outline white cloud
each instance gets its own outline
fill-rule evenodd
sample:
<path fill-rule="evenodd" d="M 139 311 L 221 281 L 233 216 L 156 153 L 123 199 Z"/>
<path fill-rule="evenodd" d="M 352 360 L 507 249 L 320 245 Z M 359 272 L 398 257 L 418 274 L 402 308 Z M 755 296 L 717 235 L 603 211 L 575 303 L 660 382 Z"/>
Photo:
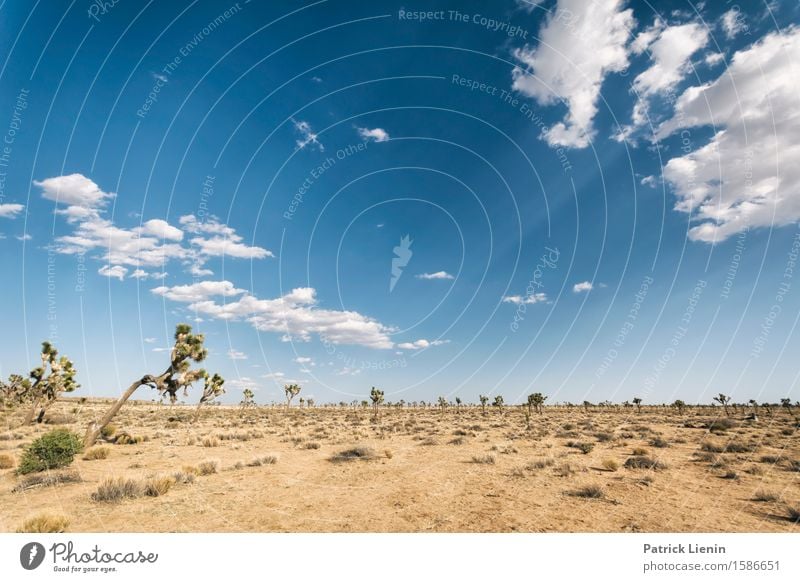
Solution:
<path fill-rule="evenodd" d="M 371 129 L 364 127 L 356 127 L 357 130 L 360 137 L 365 141 L 384 142 L 390 139 L 388 132 L 381 128 L 375 128 Z"/>
<path fill-rule="evenodd" d="M 245 360 L 249 358 L 245 353 L 232 348 L 227 351 L 228 358 L 232 360 Z"/>
<path fill-rule="evenodd" d="M 296 141 L 297 147 L 301 149 L 306 147 L 307 145 L 316 146 L 321 152 L 325 150 L 323 144 L 319 142 L 317 134 L 313 132 L 310 124 L 306 121 L 300 121 L 292 119 L 295 131 L 300 134 L 301 138 Z"/>
<path fill-rule="evenodd" d="M 703 126 L 714 126 L 716 131 L 710 142 L 684 155 L 670 159 L 664 170 L 664 178 L 673 188 L 677 199 L 676 210 L 692 214 L 693 222 L 700 222 L 689 230 L 690 239 L 710 242 L 721 241 L 749 227 L 783 226 L 800 220 L 800 144 L 797 140 L 800 130 L 797 71 L 800 60 L 800 29 L 794 27 L 781 32 L 770 33 L 753 45 L 734 54 L 726 71 L 711 83 L 687 88 L 676 102 L 674 116 L 658 129 L 657 138 L 663 138 L 684 129 Z"/>
<path fill-rule="evenodd" d="M 16 239 L 20 241 L 27 241 L 32 239 L 32 235 L 26 233 L 22 235 L 15 236 Z"/>
<path fill-rule="evenodd" d="M 159 295 L 174 301 L 191 303 L 194 302 L 204 301 L 216 296 L 229 297 L 243 294 L 246 290 L 236 288 L 230 281 L 202 281 L 196 283 L 185 285 L 180 285 L 169 287 L 163 286 L 157 287 L 151 290 L 154 294 Z"/>
<path fill-rule="evenodd" d="M 654 188 L 656 187 L 657 181 L 656 177 L 652 175 L 650 175 L 641 179 L 640 184 L 643 186 Z"/>
<path fill-rule="evenodd" d="M 155 343 L 157 340 L 157 338 L 151 337 L 147 337 L 149 338 L 144 338 L 144 342 L 147 343 Z"/>
<path fill-rule="evenodd" d="M 445 271 L 439 271 L 434 273 L 425 273 L 416 275 L 416 278 L 420 279 L 429 280 L 451 280 L 455 277 Z"/>
<path fill-rule="evenodd" d="M 651 65 L 633 80 L 633 90 L 637 96 L 632 115 L 632 125 L 623 128 L 615 138 L 620 141 L 631 136 L 635 130 L 653 122 L 649 111 L 651 100 L 664 94 L 678 84 L 691 69 L 691 56 L 707 44 L 709 35 L 706 29 L 697 22 L 665 27 L 657 21 L 649 30 L 652 38 L 648 37 L 645 49 L 649 50 Z M 648 31 L 640 35 L 638 39 Z"/>
<path fill-rule="evenodd" d="M 160 238 L 177 241 L 183 240 L 183 231 L 170 225 L 166 221 L 159 219 L 150 219 L 141 226 L 140 232 Z"/>
<path fill-rule="evenodd" d="M 334 344 L 354 344 L 379 349 L 388 349 L 393 345 L 389 336 L 394 330 L 373 319 L 356 312 L 322 309 L 317 306 L 316 291 L 312 288 L 297 288 L 277 299 L 260 299 L 237 288 L 229 281 L 206 281 L 194 284 L 170 287 L 160 287 L 153 289 L 153 293 L 177 301 L 190 303 L 190 310 L 224 320 L 244 320 L 260 331 L 281 333 L 283 341 L 309 341 L 313 333 Z M 219 296 L 243 295 L 236 300 L 220 304 L 209 298 Z"/>
<path fill-rule="evenodd" d="M 397 344 L 396 347 L 403 350 L 415 350 L 424 349 L 429 347 L 438 346 L 450 343 L 450 340 L 435 340 L 431 341 L 424 339 L 419 339 L 413 342 L 406 342 Z"/>
<path fill-rule="evenodd" d="M 723 53 L 717 52 L 713 52 L 708 54 L 704 58 L 704 62 L 710 66 L 714 66 L 723 61 L 725 57 Z"/>
<path fill-rule="evenodd" d="M 720 24 L 726 36 L 729 40 L 732 39 L 745 28 L 744 24 L 743 17 L 738 9 L 732 8 L 723 15 L 720 20 Z"/>
<path fill-rule="evenodd" d="M 535 47 L 526 46 L 512 53 L 522 66 L 513 70 L 513 89 L 536 100 L 540 105 L 552 105 L 564 100 L 569 108 L 565 119 L 544 131 L 543 136 L 551 146 L 587 147 L 594 134 L 593 121 L 598 109 L 597 104 L 604 79 L 610 73 L 623 71 L 628 65 L 627 43 L 635 23 L 632 10 L 624 8 L 625 0 L 559 0 L 556 7 L 550 14 L 539 33 L 540 43 Z"/>
<path fill-rule="evenodd" d="M 248 377 L 241 377 L 236 379 L 226 379 L 225 386 L 235 389 L 242 390 L 249 389 L 253 391 L 258 391 L 258 383 L 254 380 Z"/>
<path fill-rule="evenodd" d="M 301 356 L 294 358 L 294 362 L 302 365 L 306 365 L 310 364 L 313 365 L 313 359 L 309 357 L 302 357 Z"/>
<path fill-rule="evenodd" d="M 110 278 L 116 278 L 122 281 L 129 269 L 118 265 L 114 266 L 104 265 L 98 271 L 99 274 Z"/>
<path fill-rule="evenodd" d="M 71 206 L 78 206 L 88 208 L 95 208 L 105 205 L 108 199 L 113 198 L 115 194 L 102 191 L 96 183 L 79 173 L 75 174 L 53 177 L 40 181 L 34 181 L 35 185 L 42 188 L 44 198 Z"/>
<path fill-rule="evenodd" d="M 207 256 L 228 256 L 236 258 L 255 259 L 260 259 L 275 256 L 272 252 L 263 248 L 254 246 L 248 246 L 241 243 L 242 237 L 235 235 L 228 237 L 215 236 L 208 239 L 198 237 L 191 239 L 191 243 L 199 248 L 200 253 Z"/>
<path fill-rule="evenodd" d="M 4 204 L 0 204 L 0 218 L 8 218 L 12 219 L 17 217 L 22 210 L 24 209 L 24 205 L 20 204 L 10 203 L 6 203 Z"/>
<path fill-rule="evenodd" d="M 544 293 L 534 293 L 534 294 L 525 296 L 525 297 L 518 295 L 506 296 L 502 298 L 502 302 L 507 303 L 511 303 L 516 305 L 531 304 L 541 303 L 547 301 L 547 295 Z"/>
<path fill-rule="evenodd" d="M 285 377 L 285 373 L 281 372 L 273 372 L 271 373 L 264 374 L 260 377 L 267 379 L 271 379 L 277 381 L 275 382 L 280 381 L 284 379 Z"/>
<path fill-rule="evenodd" d="M 575 284 L 573 287 L 573 293 L 589 292 L 593 289 L 593 285 L 590 281 L 586 281 Z"/>

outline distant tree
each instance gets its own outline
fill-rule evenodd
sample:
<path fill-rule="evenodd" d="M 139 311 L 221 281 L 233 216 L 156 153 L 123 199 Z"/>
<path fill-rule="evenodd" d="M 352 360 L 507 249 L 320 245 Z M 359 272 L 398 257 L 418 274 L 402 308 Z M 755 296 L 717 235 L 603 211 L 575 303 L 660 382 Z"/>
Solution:
<path fill-rule="evenodd" d="M 286 405 L 287 409 L 290 408 L 291 403 L 292 399 L 300 393 L 301 389 L 300 385 L 294 384 L 285 384 L 284 388 L 286 399 Z"/>
<path fill-rule="evenodd" d="M 672 406 L 676 408 L 679 414 L 683 414 L 684 411 L 686 406 L 685 402 L 683 400 L 677 399 L 679 400 L 675 400 Z"/>
<path fill-rule="evenodd" d="M 43 419 L 46 411 L 58 398 L 63 393 L 69 393 L 80 387 L 74 379 L 76 372 L 70 359 L 64 356 L 58 357 L 58 352 L 53 345 L 46 341 L 41 344 L 41 365 L 30 372 L 30 382 L 27 395 L 23 398 L 28 401 L 30 407 L 23 420 L 23 426 L 29 424 L 35 419 L 40 423 Z"/>
<path fill-rule="evenodd" d="M 309 408 L 313 408 L 315 405 L 315 400 L 312 398 L 308 398 L 306 401 L 306 406 Z"/>
<path fill-rule="evenodd" d="M 224 379 L 219 374 L 215 373 L 212 377 L 205 373 L 204 380 L 204 385 L 202 394 L 196 410 L 195 419 L 199 418 L 200 412 L 203 405 L 207 403 L 209 404 L 225 393 L 224 384 Z"/>
<path fill-rule="evenodd" d="M 786 410 L 788 414 L 792 415 L 794 418 L 794 413 L 792 410 L 792 406 L 791 399 L 789 398 L 781 398 L 781 407 L 785 409 Z"/>
<path fill-rule="evenodd" d="M 729 416 L 728 405 L 732 397 L 726 395 L 722 393 L 720 393 L 712 399 L 719 403 L 723 406 L 726 416 Z"/>
<path fill-rule="evenodd" d="M 592 403 L 588 401 L 584 400 L 586 401 L 583 401 L 583 405 L 586 411 L 590 411 L 588 410 L 592 407 Z"/>
<path fill-rule="evenodd" d="M 482 395 L 480 395 L 479 398 L 482 410 L 482 414 L 486 416 L 486 407 L 489 400 L 488 396 Z"/>
<path fill-rule="evenodd" d="M 636 397 L 632 399 L 633 404 L 637 407 L 637 412 L 641 412 L 641 408 L 642 400 L 641 398 Z"/>
<path fill-rule="evenodd" d="M 384 391 L 380 390 L 373 386 L 370 393 L 370 399 L 372 403 L 373 413 L 376 418 L 379 412 L 379 407 L 384 401 Z"/>
<path fill-rule="evenodd" d="M 446 399 L 442 396 L 440 396 L 437 401 L 437 405 L 440 409 L 442 413 L 444 413 L 448 404 Z"/>
<path fill-rule="evenodd" d="M 455 397 L 456 408 L 457 412 L 460 412 L 462 401 L 460 398 L 461 397 Z"/>
<path fill-rule="evenodd" d="M 243 389 L 243 398 L 239 405 L 243 408 L 251 408 L 256 406 L 254 399 L 254 392 L 248 388 Z"/>
<path fill-rule="evenodd" d="M 493 406 L 497 407 L 500 414 L 504 413 L 503 412 L 504 406 L 504 401 L 503 396 L 499 395 L 497 396 L 496 396 L 492 404 Z"/>
<path fill-rule="evenodd" d="M 87 430 L 83 444 L 87 448 L 94 444 L 101 431 L 114 417 L 125 403 L 139 387 L 145 385 L 157 390 L 162 398 L 168 396 L 173 404 L 177 399 L 177 392 L 182 389 L 186 392 L 193 383 L 207 375 L 204 369 L 190 369 L 192 361 L 197 362 L 203 361 L 207 355 L 207 351 L 204 347 L 204 336 L 200 334 L 193 334 L 190 326 L 186 324 L 177 324 L 174 336 L 175 343 L 171 351 L 169 367 L 158 376 L 146 375 L 132 384 L 112 406 L 100 420 L 91 424 Z"/>
<path fill-rule="evenodd" d="M 757 415 L 758 409 L 758 404 L 756 400 L 751 398 L 748 402 L 748 403 L 753 409 L 753 413 Z"/>
<path fill-rule="evenodd" d="M 11 374 L 6 382 L 0 380 L 0 407 L 14 408 L 30 401 L 32 384 L 29 379 L 17 374 Z"/>
<path fill-rule="evenodd" d="M 529 412 L 534 411 L 540 414 L 544 413 L 543 412 L 543 407 L 545 400 L 548 398 L 539 392 L 532 394 L 527 397 L 527 404 Z"/>

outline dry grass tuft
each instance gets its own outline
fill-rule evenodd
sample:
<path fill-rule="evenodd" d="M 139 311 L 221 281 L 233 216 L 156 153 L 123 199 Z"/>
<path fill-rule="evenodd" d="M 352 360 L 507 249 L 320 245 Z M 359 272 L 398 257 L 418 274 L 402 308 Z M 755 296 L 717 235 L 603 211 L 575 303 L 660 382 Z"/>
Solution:
<path fill-rule="evenodd" d="M 596 485 L 589 485 L 570 492 L 570 495 L 583 498 L 600 499 L 604 498 L 605 494 L 601 487 Z"/>
<path fill-rule="evenodd" d="M 612 459 L 604 459 L 602 462 L 602 467 L 607 470 L 613 472 L 618 470 L 620 465 L 616 460 Z"/>
<path fill-rule="evenodd" d="M 12 488 L 12 492 L 20 492 L 41 487 L 49 487 L 64 484 L 82 482 L 80 474 L 76 471 L 63 471 L 61 472 L 49 472 L 31 475 L 21 480 Z"/>
<path fill-rule="evenodd" d="M 330 461 L 335 462 L 344 462 L 356 460 L 362 460 L 367 461 L 376 459 L 377 456 L 373 448 L 367 447 L 354 447 L 352 448 L 341 451 L 330 458 Z"/>
<path fill-rule="evenodd" d="M 485 455 L 476 455 L 472 456 L 471 462 L 478 464 L 495 464 L 496 460 L 495 456 L 490 454 Z"/>
<path fill-rule="evenodd" d="M 69 519 L 62 515 L 48 514 L 44 513 L 36 516 L 25 521 L 21 526 L 16 529 L 17 533 L 61 533 L 65 532 L 69 524 Z"/>
<path fill-rule="evenodd" d="M 106 446 L 98 446 L 89 449 L 84 453 L 83 459 L 88 461 L 91 460 L 100 460 L 105 459 L 109 456 L 110 452 L 110 447 Z"/>
<path fill-rule="evenodd" d="M 6 454 L 0 454 L 0 469 L 8 469 L 13 468 L 16 464 L 15 458 L 13 456 Z"/>
<path fill-rule="evenodd" d="M 170 489 L 174 482 L 175 482 L 172 477 L 164 476 L 160 476 L 156 477 L 153 477 L 144 482 L 143 489 L 144 496 L 157 497 L 166 494 Z"/>
<path fill-rule="evenodd" d="M 641 469 L 663 470 L 667 468 L 665 464 L 646 456 L 634 456 L 627 459 L 624 465 L 626 468 Z"/>
<path fill-rule="evenodd" d="M 207 460 L 200 463 L 197 467 L 198 474 L 202 476 L 206 476 L 212 474 L 217 473 L 219 468 L 219 461 L 215 460 Z"/>
<path fill-rule="evenodd" d="M 120 477 L 108 478 L 100 484 L 98 488 L 91 496 L 92 500 L 98 502 L 116 503 L 126 499 L 131 499 L 139 497 L 143 494 L 143 487 L 141 482 Z"/>
<path fill-rule="evenodd" d="M 774 502 L 780 500 L 780 496 L 776 493 L 763 490 L 757 490 L 754 494 L 752 498 L 753 501 L 764 502 Z"/>

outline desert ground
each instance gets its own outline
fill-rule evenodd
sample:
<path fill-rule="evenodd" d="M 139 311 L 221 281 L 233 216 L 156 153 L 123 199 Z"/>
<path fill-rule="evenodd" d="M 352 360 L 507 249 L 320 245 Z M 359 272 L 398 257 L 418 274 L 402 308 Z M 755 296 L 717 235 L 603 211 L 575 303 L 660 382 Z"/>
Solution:
<path fill-rule="evenodd" d="M 0 427 L 0 531 L 29 531 L 36 520 L 55 521 L 71 532 L 797 532 L 800 501 L 800 425 L 791 410 L 776 408 L 752 421 L 741 406 L 727 418 L 719 407 L 691 407 L 681 412 L 672 408 L 545 407 L 543 414 L 526 415 L 523 407 L 481 410 L 479 406 L 439 408 L 382 408 L 376 416 L 370 408 L 338 407 L 299 408 L 214 406 L 203 409 L 196 421 L 193 407 L 128 402 L 100 443 L 80 453 L 68 468 L 19 476 L 14 468 L 28 442 L 56 427 L 66 427 L 79 433 L 110 404 L 99 400 L 62 399 L 51 408 L 43 423 L 20 427 L 21 413 L 2 412 Z"/>

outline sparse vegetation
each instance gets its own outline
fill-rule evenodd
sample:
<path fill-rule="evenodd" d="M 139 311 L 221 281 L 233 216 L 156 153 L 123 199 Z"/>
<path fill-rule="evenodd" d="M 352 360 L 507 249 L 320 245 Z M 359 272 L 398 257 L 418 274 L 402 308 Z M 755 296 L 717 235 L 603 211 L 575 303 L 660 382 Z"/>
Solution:
<path fill-rule="evenodd" d="M 62 533 L 66 531 L 70 523 L 69 519 L 63 515 L 44 513 L 26 520 L 22 525 L 17 528 L 17 533 Z"/>
<path fill-rule="evenodd" d="M 72 463 L 75 455 L 82 450 L 80 438 L 74 433 L 66 429 L 55 429 L 35 440 L 26 448 L 19 464 L 18 473 L 25 474 L 64 467 Z"/>

